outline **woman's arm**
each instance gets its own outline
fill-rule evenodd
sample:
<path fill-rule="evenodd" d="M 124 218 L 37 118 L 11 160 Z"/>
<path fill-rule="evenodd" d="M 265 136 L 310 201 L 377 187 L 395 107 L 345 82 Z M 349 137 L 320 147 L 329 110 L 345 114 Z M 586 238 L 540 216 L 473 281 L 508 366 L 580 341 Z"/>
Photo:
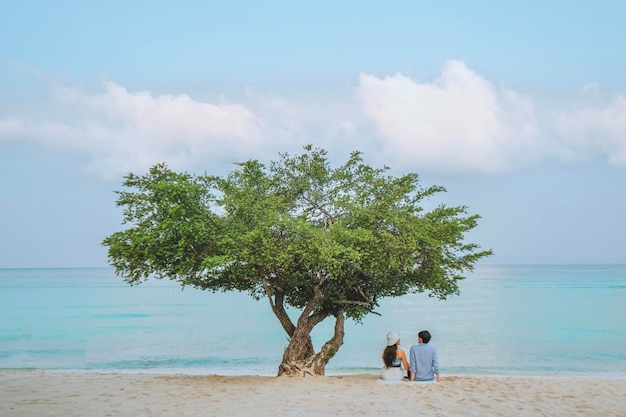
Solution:
<path fill-rule="evenodd" d="M 405 370 L 409 370 L 409 364 L 406 357 L 405 353 L 402 349 L 398 349 L 398 355 L 397 355 L 402 361 L 403 366 Z"/>

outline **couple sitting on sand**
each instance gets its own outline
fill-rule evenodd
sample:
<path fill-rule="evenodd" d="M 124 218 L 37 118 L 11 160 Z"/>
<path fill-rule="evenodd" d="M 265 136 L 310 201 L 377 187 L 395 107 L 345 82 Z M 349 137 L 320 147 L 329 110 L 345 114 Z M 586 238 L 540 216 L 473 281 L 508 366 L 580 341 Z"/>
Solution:
<path fill-rule="evenodd" d="M 399 347 L 400 341 L 400 335 L 394 331 L 387 334 L 387 346 L 383 352 L 382 357 L 385 366 L 382 371 L 382 379 L 400 381 L 408 377 L 410 381 L 431 381 L 435 380 L 440 383 L 439 364 L 438 357 L 436 349 L 428 344 L 431 339 L 430 333 L 426 330 L 418 332 L 418 344 L 412 346 L 410 350 L 410 362 L 408 362 L 404 351 Z"/>

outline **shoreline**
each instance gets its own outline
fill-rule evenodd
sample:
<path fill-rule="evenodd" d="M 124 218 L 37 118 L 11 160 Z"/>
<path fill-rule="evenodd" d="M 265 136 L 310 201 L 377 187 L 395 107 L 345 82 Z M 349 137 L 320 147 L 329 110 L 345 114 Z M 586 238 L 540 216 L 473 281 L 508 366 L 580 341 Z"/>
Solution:
<path fill-rule="evenodd" d="M 113 373 L 22 370 L 0 370 L 0 415 L 17 417 L 50 415 L 77 416 L 137 415 L 182 416 L 212 415 L 250 417 L 259 415 L 274 416 L 391 415 L 398 417 L 419 415 L 430 416 L 569 416 L 574 415 L 597 416 L 626 416 L 626 379 L 593 379 L 565 377 L 461 376 L 443 375 L 441 383 L 424 385 L 407 383 L 381 384 L 375 374 L 338 375 L 318 377 L 283 377 L 246 375 L 234 376 L 138 373 Z"/>
<path fill-rule="evenodd" d="M 166 376 L 209 376 L 232 377 L 251 377 L 274 378 L 277 374 L 258 374 L 234 371 L 230 372 L 224 372 L 220 370 L 201 368 L 162 368 L 140 369 L 85 369 L 81 368 L 73 369 L 20 368 L 0 368 L 0 374 L 13 373 L 30 373 L 75 374 L 106 374 Z M 550 371 L 542 372 L 513 372 L 499 371 L 497 372 L 443 372 L 441 377 L 470 378 L 491 378 L 540 379 L 569 379 L 592 380 L 609 380 L 614 381 L 626 380 L 626 372 L 602 372 L 590 373 L 563 371 L 559 372 Z M 363 369 L 353 371 L 339 370 L 328 370 L 323 377 L 342 377 L 365 376 L 378 378 L 381 370 Z"/>

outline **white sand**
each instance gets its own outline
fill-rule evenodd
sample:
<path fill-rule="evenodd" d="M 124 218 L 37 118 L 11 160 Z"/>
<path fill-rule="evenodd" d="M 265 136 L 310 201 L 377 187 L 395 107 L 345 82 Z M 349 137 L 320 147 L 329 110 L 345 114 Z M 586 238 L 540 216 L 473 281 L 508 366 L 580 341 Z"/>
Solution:
<path fill-rule="evenodd" d="M 444 378 L 440 384 L 422 385 L 405 384 L 385 385 L 377 383 L 375 375 L 360 375 L 298 378 L 202 376 L 131 374 L 66 373 L 19 371 L 0 371 L 0 417 L 75 416 L 271 416 L 552 416 L 626 416 L 626 380 L 610 380 L 559 378 L 453 377 Z"/>

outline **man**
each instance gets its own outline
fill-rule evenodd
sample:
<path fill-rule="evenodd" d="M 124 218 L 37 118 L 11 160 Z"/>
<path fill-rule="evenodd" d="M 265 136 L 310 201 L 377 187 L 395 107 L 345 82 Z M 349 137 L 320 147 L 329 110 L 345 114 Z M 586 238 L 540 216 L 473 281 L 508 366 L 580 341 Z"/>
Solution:
<path fill-rule="evenodd" d="M 433 379 L 440 383 L 439 364 L 438 356 L 436 349 L 428 344 L 431 339 L 431 334 L 426 330 L 418 332 L 418 344 L 411 347 L 410 352 L 410 373 L 411 381 L 433 381 Z"/>

